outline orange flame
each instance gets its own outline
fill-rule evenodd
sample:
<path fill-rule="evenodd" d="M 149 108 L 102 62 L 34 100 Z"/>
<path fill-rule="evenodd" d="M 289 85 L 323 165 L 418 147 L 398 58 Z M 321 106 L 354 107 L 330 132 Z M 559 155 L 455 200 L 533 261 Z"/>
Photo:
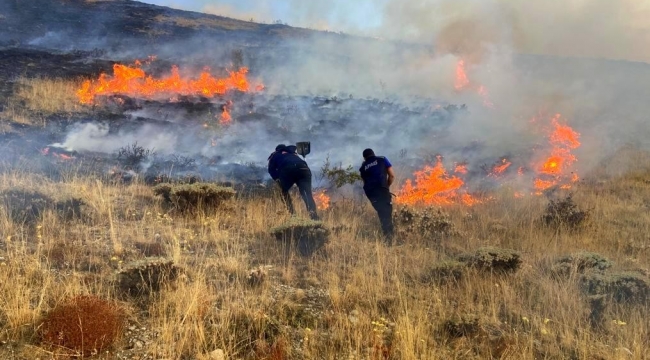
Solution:
<path fill-rule="evenodd" d="M 502 174 L 510 167 L 512 163 L 506 159 L 502 159 L 500 163 L 494 166 L 493 167 L 491 172 L 489 176 L 497 177 Z"/>
<path fill-rule="evenodd" d="M 467 174 L 468 170 L 467 169 L 467 165 L 465 164 L 457 164 L 455 167 L 454 173 L 459 174 Z"/>
<path fill-rule="evenodd" d="M 469 80 L 466 73 L 465 68 L 465 64 L 464 60 L 460 60 L 457 62 L 456 71 L 456 76 L 455 83 L 454 85 L 456 90 L 461 90 L 463 89 L 469 85 Z"/>
<path fill-rule="evenodd" d="M 321 190 L 323 191 L 319 191 L 314 195 L 314 199 L 316 203 L 318 211 L 319 210 L 327 210 L 330 206 L 330 197 L 326 194 L 325 190 Z"/>
<path fill-rule="evenodd" d="M 223 125 L 231 124 L 232 118 L 227 108 L 225 107 L 224 106 L 220 119 L 220 124 Z"/>
<path fill-rule="evenodd" d="M 538 194 L 545 190 L 555 186 L 565 189 L 571 188 L 570 183 L 578 181 L 579 177 L 575 172 L 571 172 L 571 167 L 578 159 L 570 152 L 581 145 L 579 141 L 580 134 L 573 130 L 570 126 L 560 124 L 561 114 L 556 114 L 551 120 L 553 129 L 549 135 L 549 143 L 551 147 L 550 154 L 538 167 L 539 176 L 535 179 L 534 186 Z"/>
<path fill-rule="evenodd" d="M 121 94 L 133 97 L 142 97 L 147 98 L 160 97 L 173 98 L 178 95 L 199 95 L 207 97 L 211 97 L 224 94 L 228 91 L 235 90 L 243 92 L 249 91 L 250 86 L 247 78 L 248 68 L 242 68 L 237 71 L 230 71 L 228 77 L 220 78 L 213 77 L 207 68 L 194 80 L 181 77 L 180 72 L 177 66 L 172 66 L 170 75 L 160 78 L 156 78 L 146 75 L 145 71 L 140 68 L 139 61 L 133 67 L 119 64 L 113 65 L 113 77 L 102 73 L 96 81 L 85 81 L 76 94 L 80 102 L 84 104 L 92 104 L 96 96 Z M 256 89 L 263 88 L 263 85 L 257 85 Z"/>
<path fill-rule="evenodd" d="M 473 205 L 481 201 L 466 193 L 462 192 L 464 182 L 460 177 L 448 175 L 442 163 L 442 158 L 438 155 L 437 162 L 434 166 L 425 166 L 422 170 L 415 172 L 415 186 L 409 179 L 398 193 L 397 202 L 402 204 L 409 205 L 421 204 L 430 205 L 440 205 L 451 204 L 460 201 L 467 205 Z"/>

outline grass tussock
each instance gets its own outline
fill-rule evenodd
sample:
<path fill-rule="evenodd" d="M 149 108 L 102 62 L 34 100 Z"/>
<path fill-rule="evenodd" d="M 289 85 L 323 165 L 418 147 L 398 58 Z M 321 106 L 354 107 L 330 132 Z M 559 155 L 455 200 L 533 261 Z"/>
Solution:
<path fill-rule="evenodd" d="M 515 199 L 504 192 L 495 194 L 493 200 L 473 207 L 449 206 L 406 222 L 396 221 L 399 232 L 409 228 L 404 247 L 385 247 L 377 233 L 376 214 L 368 203 L 334 202 L 318 222 L 302 219 L 305 210 L 298 206 L 299 216 L 290 218 L 282 201 L 269 197 L 230 197 L 228 207 L 215 206 L 212 211 L 171 212 L 160 191 L 138 182 L 106 184 L 79 174 L 67 174 L 56 180 L 24 171 L 10 170 L 0 174 L 0 194 L 21 187 L 56 202 L 71 195 L 84 203 L 84 216 L 69 221 L 59 215 L 51 201 L 32 226 L 12 219 L 13 206 L 0 206 L 0 339 L 0 358 L 30 359 L 51 357 L 52 346 L 40 341 L 44 316 L 79 296 L 89 294 L 109 304 L 121 299 L 129 310 L 126 328 L 111 346 L 82 344 L 83 351 L 102 348 L 95 358 L 209 359 L 212 352 L 234 359 L 447 359 L 452 358 L 575 359 L 645 359 L 650 343 L 648 285 L 650 217 L 647 212 L 650 193 L 641 173 L 577 186 L 572 200 L 580 209 L 589 209 L 589 225 L 573 232 L 539 225 L 549 203 L 543 196 Z M 285 250 L 287 242 L 303 238 L 324 239 L 322 256 L 303 257 Z M 420 209 L 406 209 L 415 215 Z M 72 349 L 76 346 L 54 343 Z"/>
<path fill-rule="evenodd" d="M 232 188 L 224 187 L 209 183 L 196 183 L 192 184 L 159 184 L 154 189 L 154 193 L 161 196 L 165 202 L 173 206 L 175 210 L 184 213 L 195 213 L 198 211 L 213 211 L 223 205 L 235 196 L 236 192 Z"/>
<path fill-rule="evenodd" d="M 124 311 L 114 303 L 92 296 L 78 296 L 58 305 L 46 314 L 40 326 L 39 331 L 42 342 L 53 349 L 55 353 L 61 353 L 76 356 L 85 356 L 96 355 L 114 344 L 122 334 L 125 317 Z"/>

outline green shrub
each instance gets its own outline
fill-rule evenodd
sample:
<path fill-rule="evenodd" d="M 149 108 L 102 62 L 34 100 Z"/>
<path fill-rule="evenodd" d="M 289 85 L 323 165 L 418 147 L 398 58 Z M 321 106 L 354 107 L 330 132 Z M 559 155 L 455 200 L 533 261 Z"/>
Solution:
<path fill-rule="evenodd" d="M 183 270 L 176 266 L 172 260 L 162 259 L 146 259 L 128 264 L 118 274 L 118 286 L 121 292 L 133 296 L 144 295 L 148 295 L 160 289 L 176 280 Z"/>
<path fill-rule="evenodd" d="M 218 186 L 210 183 L 196 183 L 192 184 L 160 184 L 153 188 L 156 195 L 162 196 L 165 201 L 173 205 L 175 209 L 181 212 L 195 212 L 201 210 L 205 211 L 216 209 L 227 201 L 233 198 L 236 193 L 232 188 Z"/>
<path fill-rule="evenodd" d="M 552 269 L 553 274 L 563 276 L 567 276 L 574 272 L 581 274 L 591 270 L 605 271 L 612 266 L 612 262 L 606 258 L 596 253 L 586 252 L 579 252 L 574 254 L 568 255 L 560 258 L 553 264 Z"/>
<path fill-rule="evenodd" d="M 288 222 L 272 229 L 270 233 L 275 236 L 277 240 L 293 243 L 302 255 L 309 255 L 323 246 L 327 242 L 330 232 L 321 221 L 315 221 L 307 219 L 297 218 L 291 218 Z"/>
<path fill-rule="evenodd" d="M 91 296 L 78 296 L 58 305 L 46 314 L 39 328 L 39 333 L 42 343 L 53 347 L 58 351 L 64 350 L 68 355 L 83 356 L 88 356 L 96 354 L 109 347 L 122 335 L 125 317 L 123 312 L 116 304 Z"/>
<path fill-rule="evenodd" d="M 619 272 L 621 273 L 603 274 L 593 273 L 583 276 L 581 280 L 581 284 L 584 291 L 589 295 L 606 295 L 610 296 L 615 300 L 619 302 L 641 303 L 646 303 L 650 294 L 650 282 L 648 278 L 638 273 L 630 272 Z"/>
<path fill-rule="evenodd" d="M 513 250 L 488 247 L 478 249 L 475 253 L 461 255 L 458 260 L 466 263 L 470 266 L 483 270 L 497 272 L 514 272 L 518 269 L 522 262 L 520 254 Z"/>

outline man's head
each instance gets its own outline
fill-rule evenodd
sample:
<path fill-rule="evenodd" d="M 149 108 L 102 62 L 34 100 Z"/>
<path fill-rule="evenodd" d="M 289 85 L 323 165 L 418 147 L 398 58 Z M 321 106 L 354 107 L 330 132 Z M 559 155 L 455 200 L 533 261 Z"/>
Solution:
<path fill-rule="evenodd" d="M 375 154 L 373 150 L 369 148 L 368 148 L 363 151 L 363 155 L 364 159 L 367 159 L 373 156 L 375 156 Z"/>
<path fill-rule="evenodd" d="M 286 145 L 284 144 L 280 144 L 276 146 L 275 151 L 278 152 L 283 151 L 286 147 Z"/>

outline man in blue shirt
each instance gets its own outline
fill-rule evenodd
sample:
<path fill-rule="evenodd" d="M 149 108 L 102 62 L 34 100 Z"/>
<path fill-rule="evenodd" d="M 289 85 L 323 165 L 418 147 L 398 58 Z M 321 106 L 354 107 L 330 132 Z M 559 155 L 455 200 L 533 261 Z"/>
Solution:
<path fill-rule="evenodd" d="M 289 197 L 289 191 L 294 184 L 298 185 L 299 192 L 308 210 L 311 219 L 318 220 L 316 205 L 312 192 L 312 174 L 307 164 L 296 152 L 296 146 L 285 146 L 281 144 L 276 147 L 276 152 L 269 157 L 268 171 L 271 176 L 281 187 L 283 199 L 292 215 L 295 211 L 290 195 Z"/>
<path fill-rule="evenodd" d="M 366 195 L 377 212 L 380 220 L 383 233 L 386 238 L 387 243 L 391 243 L 393 238 L 394 230 L 392 218 L 392 200 L 389 188 L 393 182 L 395 178 L 392 165 L 386 157 L 380 156 L 376 156 L 372 149 L 365 149 L 363 152 L 364 161 L 359 169 L 364 184 L 363 188 Z"/>

